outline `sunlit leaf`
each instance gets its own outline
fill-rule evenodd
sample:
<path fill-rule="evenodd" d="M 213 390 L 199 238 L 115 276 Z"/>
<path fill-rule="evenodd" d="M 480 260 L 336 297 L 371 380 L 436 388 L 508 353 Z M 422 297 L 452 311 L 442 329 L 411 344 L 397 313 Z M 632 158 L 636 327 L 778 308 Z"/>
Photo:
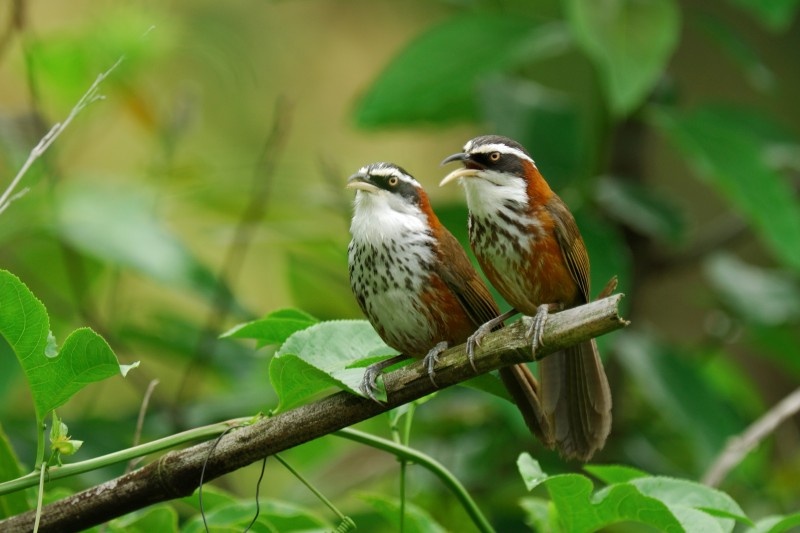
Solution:
<path fill-rule="evenodd" d="M 33 397 L 37 417 L 41 422 L 48 412 L 62 405 L 72 396 L 89 383 L 102 380 L 121 373 L 120 365 L 110 347 L 98 334 L 87 328 L 80 328 L 70 334 L 56 355 L 48 357 L 45 351 L 50 336 L 48 316 L 44 306 L 15 275 L 0 269 L 0 331 L 15 353 L 24 371 Z"/>
<path fill-rule="evenodd" d="M 774 516 L 766 517 L 758 521 L 753 528 L 748 529 L 746 533 L 783 533 L 789 531 L 794 531 L 800 527 L 800 513 L 796 513 L 784 516 Z"/>
<path fill-rule="evenodd" d="M 607 484 L 611 484 L 624 482 L 628 482 L 635 479 L 648 476 L 648 474 L 632 467 L 621 465 L 598 465 L 586 464 L 583 469 Z"/>
<path fill-rule="evenodd" d="M 270 364 L 270 380 L 280 399 L 276 411 L 289 409 L 301 403 L 308 398 L 335 387 L 359 394 L 359 386 L 364 373 L 363 368 L 354 368 L 354 363 L 360 359 L 396 355 L 396 351 L 386 346 L 369 323 L 364 320 L 342 320 L 319 323 L 293 334 L 275 355 Z"/>
<path fill-rule="evenodd" d="M 673 0 L 570 0 L 566 2 L 568 18 L 575 39 L 595 62 L 605 86 L 610 109 L 616 115 L 625 115 L 634 110 L 643 102 L 662 74 L 678 41 L 680 30 L 680 11 Z"/>
<path fill-rule="evenodd" d="M 736 502 L 725 493 L 691 481 L 660 476 L 652 477 L 630 469 L 623 471 L 614 467 L 607 468 L 595 467 L 596 471 L 610 478 L 620 478 L 619 482 L 613 483 L 595 492 L 592 481 L 581 474 L 565 474 L 550 476 L 543 472 L 537 461 L 525 452 L 518 459 L 518 468 L 529 490 L 541 485 L 545 485 L 552 500 L 558 518 L 565 531 L 576 532 L 586 532 L 595 531 L 612 524 L 622 522 L 635 522 L 649 525 L 666 532 L 702 531 L 730 533 L 736 521 L 751 523 Z"/>
<path fill-rule="evenodd" d="M 316 318 L 302 311 L 294 309 L 284 309 L 270 313 L 262 319 L 237 325 L 221 335 L 223 337 L 256 339 L 259 347 L 270 345 L 280 345 L 294 333 L 310 326 L 318 322 Z"/>
<path fill-rule="evenodd" d="M 739 109 L 707 106 L 687 113 L 664 109 L 652 114 L 655 123 L 695 168 L 699 176 L 712 186 L 748 220 L 776 257 L 788 266 L 800 270 L 800 229 L 800 205 L 796 200 L 796 194 L 785 178 L 775 168 L 776 162 L 771 159 L 777 146 L 786 149 L 789 144 L 797 151 L 797 142 L 786 130 L 767 116 Z"/>
<path fill-rule="evenodd" d="M 398 54 L 379 76 L 359 102 L 355 113 L 357 125 L 369 127 L 427 122 L 448 122 L 476 118 L 478 114 L 475 93 L 479 80 L 488 74 L 503 71 L 516 61 L 520 46 L 527 40 L 535 26 L 531 20 L 509 14 L 484 12 L 467 14 L 452 18 L 420 35 Z"/>

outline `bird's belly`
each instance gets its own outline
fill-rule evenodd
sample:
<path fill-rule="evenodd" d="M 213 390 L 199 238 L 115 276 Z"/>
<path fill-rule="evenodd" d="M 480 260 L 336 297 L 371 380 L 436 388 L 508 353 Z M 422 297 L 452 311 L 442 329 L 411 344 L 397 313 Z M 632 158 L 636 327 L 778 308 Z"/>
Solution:
<path fill-rule="evenodd" d="M 430 320 L 423 308 L 421 300 L 417 297 L 412 297 L 407 291 L 399 289 L 391 289 L 373 294 L 364 298 L 365 311 L 370 321 L 387 344 L 409 356 L 424 356 L 428 350 L 436 344 L 435 333 L 432 329 Z"/>
<path fill-rule="evenodd" d="M 544 241 L 537 241 L 531 238 L 526 253 L 521 254 L 516 250 L 487 248 L 480 251 L 476 250 L 476 255 L 487 277 L 508 303 L 522 313 L 528 315 L 534 315 L 539 305 L 546 304 L 564 303 L 572 300 L 565 297 L 565 293 L 573 291 L 575 285 L 565 265 L 563 256 L 559 250 L 543 245 Z"/>

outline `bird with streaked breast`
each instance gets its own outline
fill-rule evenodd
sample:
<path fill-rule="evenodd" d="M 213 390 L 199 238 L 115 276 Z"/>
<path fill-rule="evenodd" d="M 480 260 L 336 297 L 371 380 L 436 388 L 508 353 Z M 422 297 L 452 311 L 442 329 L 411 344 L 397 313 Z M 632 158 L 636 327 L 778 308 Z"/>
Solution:
<path fill-rule="evenodd" d="M 498 316 L 500 312 L 488 289 L 457 240 L 441 223 L 431 208 L 427 194 L 416 180 L 399 166 L 389 163 L 375 163 L 362 168 L 348 180 L 347 187 L 356 190 L 348 258 L 351 287 L 360 307 L 381 338 L 402 355 L 374 365 L 366 374 L 361 390 L 374 399 L 374 379 L 381 370 L 405 358 L 422 358 L 433 382 L 437 357 L 445 348 L 465 342 L 479 326 Z M 540 427 L 544 423 L 539 405 L 536 380 L 526 365 L 516 365 L 500 370 L 500 377 L 520 410 L 527 425 L 536 436 L 544 439 L 550 430 Z"/>
<path fill-rule="evenodd" d="M 471 246 L 487 278 L 515 310 L 535 318 L 529 332 L 534 350 L 539 341 L 549 310 L 569 308 L 590 302 L 589 256 L 575 220 L 567 206 L 550 188 L 527 151 L 517 142 L 501 136 L 486 135 L 468 141 L 461 152 L 447 157 L 442 164 L 460 160 L 465 166 L 450 173 L 441 181 L 442 185 L 458 179 L 465 189 L 469 213 L 469 234 Z M 604 445 L 611 428 L 611 396 L 607 378 L 593 339 L 548 356 L 539 362 L 540 399 L 546 421 L 545 426 L 553 430 L 548 439 L 564 457 L 587 461 Z M 468 342 L 468 354 L 479 340 L 499 322 L 512 315 L 508 313 L 481 327 Z M 613 278 L 604 294 L 617 285 Z"/>

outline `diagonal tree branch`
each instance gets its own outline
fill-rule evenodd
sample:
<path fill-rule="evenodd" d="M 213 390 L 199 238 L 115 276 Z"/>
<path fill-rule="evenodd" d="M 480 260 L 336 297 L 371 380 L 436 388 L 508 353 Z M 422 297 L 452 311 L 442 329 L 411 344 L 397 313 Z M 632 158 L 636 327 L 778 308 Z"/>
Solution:
<path fill-rule="evenodd" d="M 42 509 L 40 531 L 79 531 L 152 504 L 190 495 L 197 488 L 203 463 L 207 460 L 204 480 L 209 481 L 268 456 L 328 434 L 429 394 L 436 390 L 419 361 L 384 376 L 389 401 L 384 404 L 343 392 L 260 421 L 226 435 L 219 441 L 212 456 L 208 458 L 213 442 L 205 442 L 183 450 L 167 453 L 158 460 L 130 473 L 48 505 Z M 516 363 L 539 359 L 568 346 L 624 327 L 629 323 L 619 316 L 618 308 L 622 295 L 618 294 L 607 298 L 551 315 L 547 322 L 541 343 L 535 354 L 531 354 L 526 336 L 529 321 L 527 317 L 507 328 L 487 336 L 476 353 L 476 367 L 483 373 Z M 465 356 L 463 345 L 448 350 L 441 355 L 437 370 L 437 385 L 445 387 L 473 378 L 475 374 Z M 0 530 L 7 532 L 26 532 L 31 530 L 34 520 L 34 511 L 0 521 Z"/>

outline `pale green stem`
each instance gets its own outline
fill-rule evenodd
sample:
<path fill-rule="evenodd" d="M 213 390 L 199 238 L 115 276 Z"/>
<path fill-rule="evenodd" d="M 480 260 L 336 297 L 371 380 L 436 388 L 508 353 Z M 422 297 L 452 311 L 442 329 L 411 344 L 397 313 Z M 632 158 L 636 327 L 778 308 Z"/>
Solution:
<path fill-rule="evenodd" d="M 372 435 L 347 427 L 332 434 L 385 451 L 405 460 L 413 462 L 427 469 L 439 478 L 454 494 L 469 515 L 476 527 L 483 533 L 495 533 L 493 528 L 459 480 L 440 463 L 429 456 L 409 447 L 398 444 L 386 439 Z"/>
<path fill-rule="evenodd" d="M 296 470 L 287 463 L 278 453 L 273 456 L 302 483 L 325 505 L 338 517 L 340 521 L 346 521 L 347 517 L 342 512 L 338 510 L 332 502 L 319 491 L 305 478 Z"/>
<path fill-rule="evenodd" d="M 244 417 L 189 430 L 150 442 L 84 461 L 70 464 L 59 467 L 51 467 L 48 471 L 48 479 L 54 480 L 76 475 L 164 450 L 192 441 L 208 439 L 219 435 L 231 426 L 250 423 L 253 419 L 252 417 Z M 39 477 L 36 471 L 32 473 L 0 484 L 0 496 L 36 485 Z"/>

